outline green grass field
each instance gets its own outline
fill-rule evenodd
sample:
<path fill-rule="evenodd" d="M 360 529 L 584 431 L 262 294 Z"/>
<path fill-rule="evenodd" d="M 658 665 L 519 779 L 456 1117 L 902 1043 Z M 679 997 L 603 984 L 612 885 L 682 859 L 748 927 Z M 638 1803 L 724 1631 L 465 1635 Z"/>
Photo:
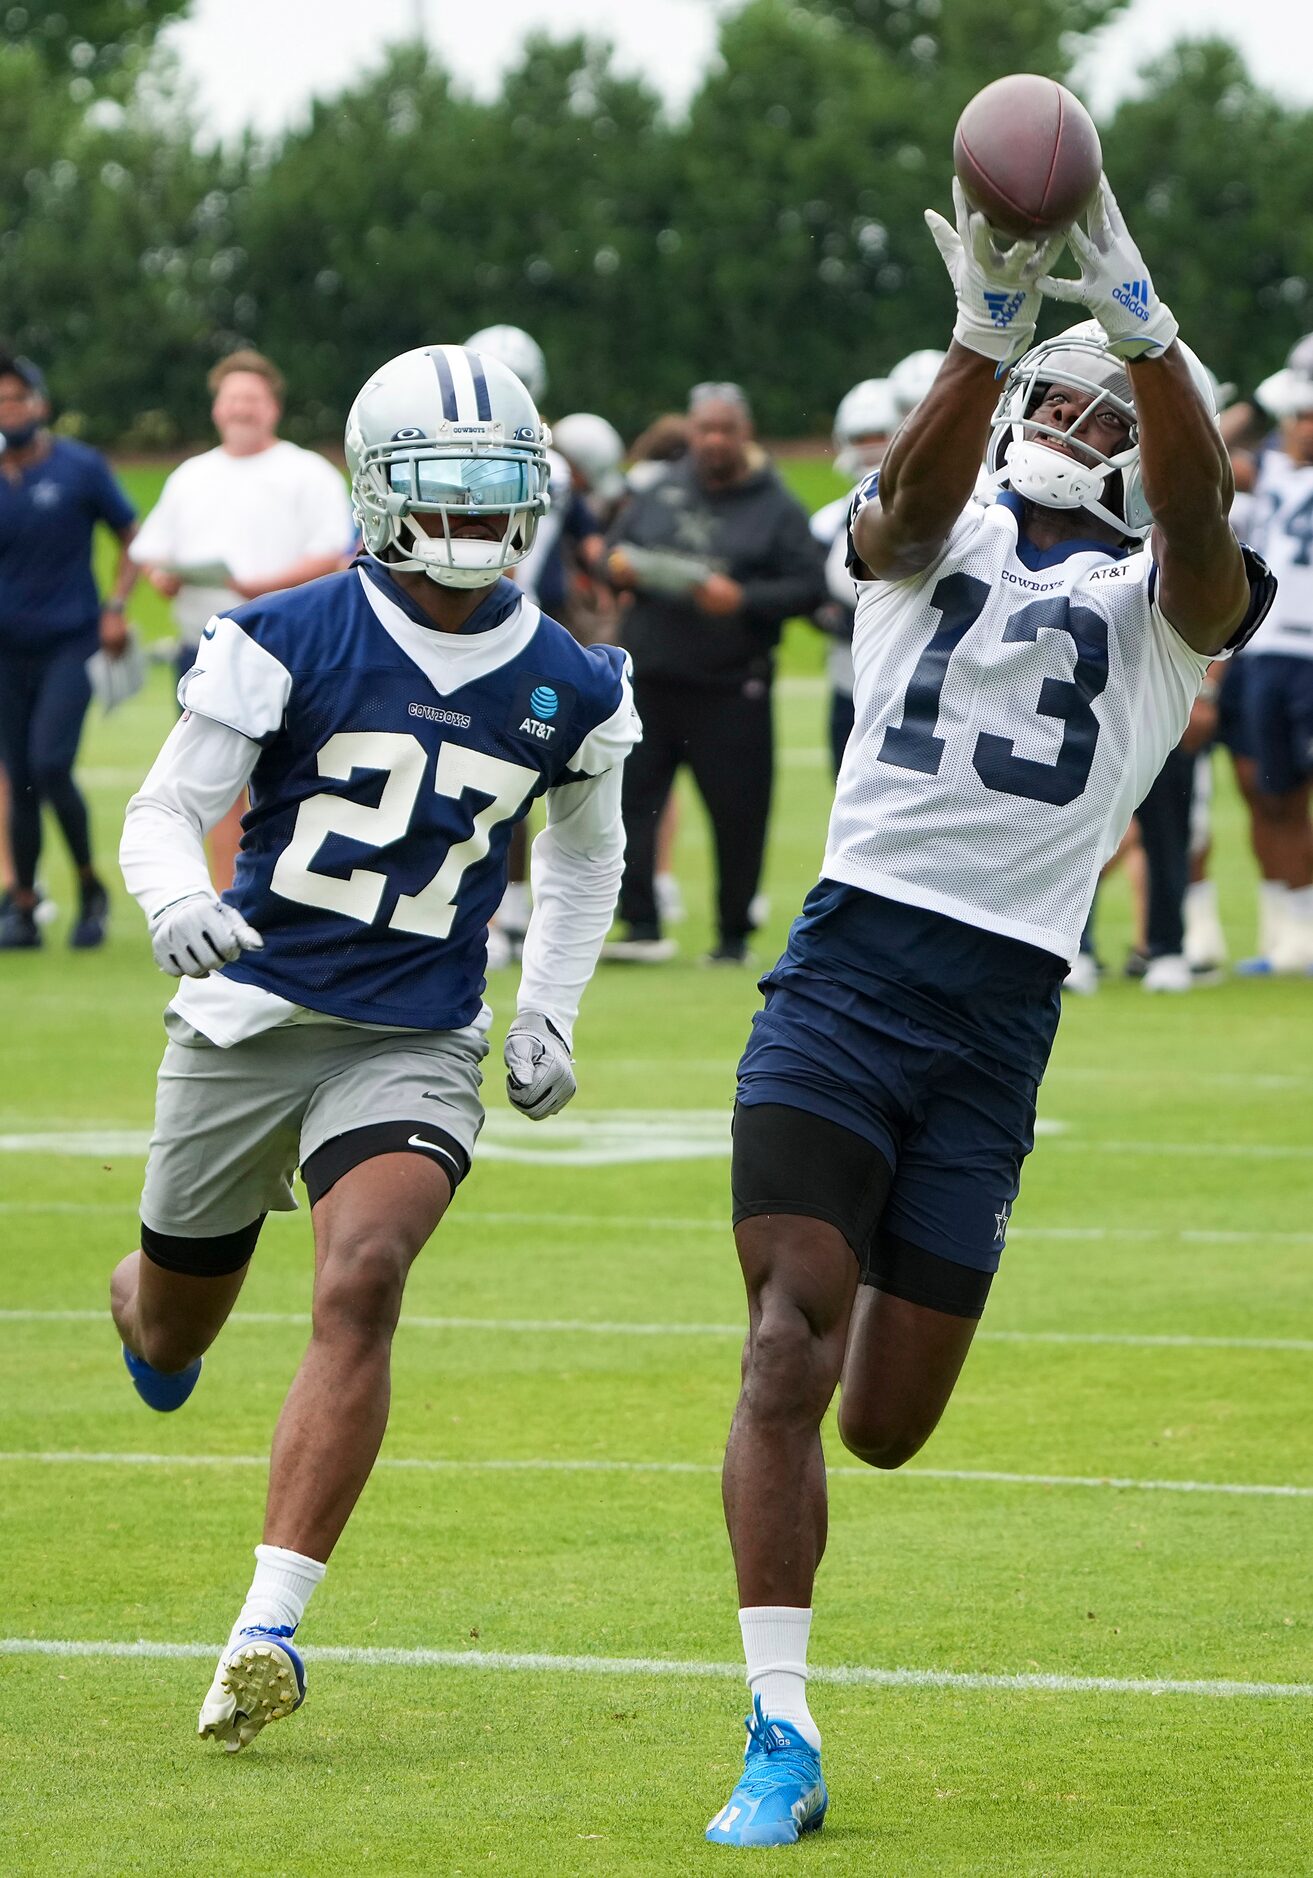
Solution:
<path fill-rule="evenodd" d="M 735 1060 L 757 998 L 752 977 L 697 968 L 708 934 L 707 848 L 700 811 L 687 801 L 679 854 L 691 915 L 670 968 L 602 968 L 578 1030 L 578 1102 L 539 1131 L 515 1122 L 491 1073 L 486 1152 L 412 1280 L 395 1356 L 393 1418 L 382 1461 L 310 1611 L 308 1705 L 234 1760 L 195 1741 L 195 1712 L 251 1570 L 270 1429 L 306 1338 L 311 1252 L 306 1215 L 270 1221 L 241 1304 L 179 1415 L 152 1418 L 129 1390 L 103 1303 L 109 1267 L 130 1247 L 167 990 L 122 890 L 104 954 L 67 952 L 68 877 L 52 843 L 45 874 L 64 911 L 41 953 L 0 959 L 6 1073 L 0 1095 L 0 1217 L 5 1389 L 0 1402 L 0 1579 L 7 1593 L 0 1671 L 0 1870 L 28 1874 L 694 1873 L 734 1862 L 700 1838 L 738 1769 L 745 1698 L 716 1470 L 735 1393 L 742 1304 L 727 1217 L 727 1123 Z M 1175 1001 L 1115 981 L 1066 1010 L 1005 1267 L 954 1402 L 929 1448 L 900 1475 L 865 1474 L 833 1443 L 832 1522 L 811 1651 L 833 1808 L 821 1838 L 775 1858 L 818 1873 L 923 1875 L 1306 1874 L 1312 1869 L 1313 1552 L 1313 1292 L 1312 987 L 1237 981 Z M 772 958 L 820 858 L 828 793 L 818 648 L 798 637 L 777 704 L 782 748 L 761 960 Z M 82 758 L 103 850 L 172 716 L 162 672 L 144 695 L 88 732 Z M 1216 835 L 1224 913 L 1236 953 L 1253 943 L 1253 894 L 1237 804 L 1223 788 Z M 1130 915 L 1117 879 L 1103 907 L 1102 949 L 1119 959 Z M 501 972 L 489 991 L 504 1027 L 515 980 Z M 168 1653 L 113 1655 L 143 1639 Z"/>

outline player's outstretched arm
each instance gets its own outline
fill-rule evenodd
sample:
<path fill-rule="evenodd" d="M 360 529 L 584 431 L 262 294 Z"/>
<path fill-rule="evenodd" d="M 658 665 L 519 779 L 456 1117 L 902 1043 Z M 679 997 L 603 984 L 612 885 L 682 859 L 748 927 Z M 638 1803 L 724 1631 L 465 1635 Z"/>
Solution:
<path fill-rule="evenodd" d="M 971 494 L 982 462 L 998 391 L 996 380 L 1032 342 L 1041 299 L 1038 282 L 1060 253 L 1065 238 L 1059 234 L 1043 242 L 1018 240 L 1005 247 L 981 213 L 969 209 L 959 182 L 953 181 L 956 227 L 932 210 L 925 219 L 952 281 L 958 306 L 951 347 L 933 387 L 896 436 L 879 471 L 878 500 L 860 508 L 854 527 L 854 545 L 861 561 L 875 578 L 896 579 L 911 575 L 934 563 Z"/>
<path fill-rule="evenodd" d="M 571 1054 L 572 1033 L 584 989 L 593 973 L 614 914 L 624 863 L 624 830 L 621 815 L 621 764 L 598 776 L 557 786 L 546 794 L 547 824 L 530 851 L 533 910 L 524 940 L 517 1015 L 506 1040 L 507 1092 L 511 1103 L 538 1121 L 560 1109 L 576 1093 Z"/>
<path fill-rule="evenodd" d="M 139 791 L 128 803 L 119 856 L 124 882 L 147 916 L 156 963 L 171 976 L 203 977 L 263 942 L 257 932 L 230 907 L 220 902 L 210 880 L 203 839 L 238 798 L 255 768 L 261 745 L 226 726 L 192 712 L 176 724 Z"/>
<path fill-rule="evenodd" d="M 1229 520 L 1234 489 L 1233 474 L 1223 438 L 1197 390 L 1181 348 L 1174 343 L 1159 357 L 1129 363 L 1138 422 L 1142 484 L 1153 520 L 1152 551 L 1158 568 L 1160 609 L 1182 639 L 1198 653 L 1210 654 L 1222 649 L 1244 621 L 1251 604 L 1251 587 L 1243 555 Z"/>
<path fill-rule="evenodd" d="M 1244 620 L 1251 600 L 1245 564 L 1228 519 L 1235 486 L 1223 436 L 1195 385 L 1185 356 L 1177 342 L 1178 322 L 1157 294 L 1147 267 L 1105 176 L 1082 227 L 1073 227 L 1068 238 L 1081 272 L 1075 280 L 1046 278 L 1039 284 L 1048 297 L 1086 307 L 1102 324 L 1112 351 L 1127 361 L 1136 408 L 1143 490 L 1154 520 L 1152 548 L 1158 571 L 1159 607 L 1182 639 L 1198 653 L 1218 652 Z"/>

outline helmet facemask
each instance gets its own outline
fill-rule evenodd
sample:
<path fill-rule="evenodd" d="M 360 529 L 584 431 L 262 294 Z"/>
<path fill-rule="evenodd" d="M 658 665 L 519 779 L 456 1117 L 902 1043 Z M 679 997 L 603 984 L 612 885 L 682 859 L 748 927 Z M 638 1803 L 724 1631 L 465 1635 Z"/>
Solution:
<path fill-rule="evenodd" d="M 1086 510 L 1128 537 L 1143 538 L 1152 523 L 1140 489 L 1137 421 L 1129 377 L 1122 361 L 1111 355 L 1097 338 L 1069 333 L 1035 347 L 1013 368 L 994 414 L 987 464 L 997 482 L 1042 507 L 1064 510 Z M 1086 394 L 1090 402 L 1065 425 L 1037 421 L 1034 415 L 1055 385 Z M 1113 409 L 1128 425 L 1128 439 L 1123 449 L 1109 455 L 1088 439 L 1089 420 L 1101 409 Z M 1047 436 L 1076 454 L 1069 455 L 1038 440 Z"/>
<path fill-rule="evenodd" d="M 476 440 L 463 425 L 460 438 L 401 436 L 363 450 L 354 480 L 355 502 L 367 549 L 396 571 L 421 572 L 441 586 L 473 590 L 491 585 L 529 554 L 541 518 L 549 504 L 545 443 L 506 443 L 498 434 Z M 477 517 L 502 523 L 494 539 L 455 533 L 454 524 Z M 441 517 L 441 532 L 430 533 L 414 519 L 421 514 Z"/>

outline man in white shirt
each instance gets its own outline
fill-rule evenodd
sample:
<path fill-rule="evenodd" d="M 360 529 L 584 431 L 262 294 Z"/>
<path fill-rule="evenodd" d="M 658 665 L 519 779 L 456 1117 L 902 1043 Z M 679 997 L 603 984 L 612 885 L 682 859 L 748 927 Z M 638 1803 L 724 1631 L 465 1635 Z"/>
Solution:
<path fill-rule="evenodd" d="M 277 437 L 286 384 L 277 368 L 258 352 L 244 349 L 220 360 L 209 373 L 213 421 L 220 440 L 217 447 L 177 466 L 133 542 L 132 555 L 158 589 L 172 600 L 180 634 L 179 679 L 190 669 L 208 620 L 245 600 L 303 584 L 337 569 L 353 544 L 354 530 L 345 486 L 338 472 L 321 456 Z M 230 883 L 240 832 L 240 809 L 236 805 L 212 833 L 215 879 L 221 889 Z"/>

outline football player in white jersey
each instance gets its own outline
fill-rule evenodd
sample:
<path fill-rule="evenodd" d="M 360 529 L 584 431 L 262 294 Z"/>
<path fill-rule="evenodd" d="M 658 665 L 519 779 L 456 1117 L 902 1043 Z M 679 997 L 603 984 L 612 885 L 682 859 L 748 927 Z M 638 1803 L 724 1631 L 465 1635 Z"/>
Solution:
<path fill-rule="evenodd" d="M 847 563 L 847 521 L 855 485 L 878 468 L 901 416 L 890 379 L 866 379 L 853 386 L 838 403 L 833 430 L 835 470 L 849 482 L 848 493 L 823 506 L 811 518 L 811 532 L 826 550 L 825 580 L 829 598 L 813 617 L 830 638 L 827 667 L 831 687 L 828 729 L 832 761 L 837 776 L 853 721 L 853 666 L 851 649 L 856 592 Z"/>
<path fill-rule="evenodd" d="M 1246 651 L 1241 704 L 1244 747 L 1256 767 L 1250 801 L 1254 846 L 1264 877 L 1261 902 L 1267 931 L 1258 958 L 1241 964 L 1241 972 L 1313 972 L 1313 818 L 1310 814 L 1310 791 L 1313 784 L 1313 337 L 1310 333 L 1292 350 L 1286 367 L 1264 382 L 1257 396 L 1279 421 L 1278 437 L 1260 458 L 1253 496 L 1253 536 L 1279 581 L 1278 594 L 1267 620 Z"/>
<path fill-rule="evenodd" d="M 827 1534 L 821 1421 L 841 1380 L 840 1438 L 871 1467 L 901 1467 L 930 1436 L 956 1383 L 1002 1251 L 1068 970 L 1098 875 L 1166 755 L 1180 739 L 1211 657 L 1246 636 L 1270 596 L 1263 564 L 1243 553 L 1227 522 L 1232 473 L 1197 370 L 1104 183 L 1084 227 L 1068 231 L 1080 278 L 1047 276 L 1062 240 L 1003 249 L 955 186 L 957 225 L 926 216 L 958 294 L 954 341 L 935 383 L 854 499 L 850 531 L 857 588 L 855 722 L 840 775 L 823 868 L 773 972 L 740 1067 L 733 1154 L 734 1223 L 750 1313 L 741 1388 L 722 1475 L 752 1705 L 743 1777 L 705 1836 L 726 1845 L 786 1844 L 822 1824 L 827 1798 L 805 1684 L 813 1582 Z M 1083 302 L 1094 321 L 1028 351 L 1042 295 Z M 988 508 L 972 499 L 985 446 L 1003 491 Z"/>

